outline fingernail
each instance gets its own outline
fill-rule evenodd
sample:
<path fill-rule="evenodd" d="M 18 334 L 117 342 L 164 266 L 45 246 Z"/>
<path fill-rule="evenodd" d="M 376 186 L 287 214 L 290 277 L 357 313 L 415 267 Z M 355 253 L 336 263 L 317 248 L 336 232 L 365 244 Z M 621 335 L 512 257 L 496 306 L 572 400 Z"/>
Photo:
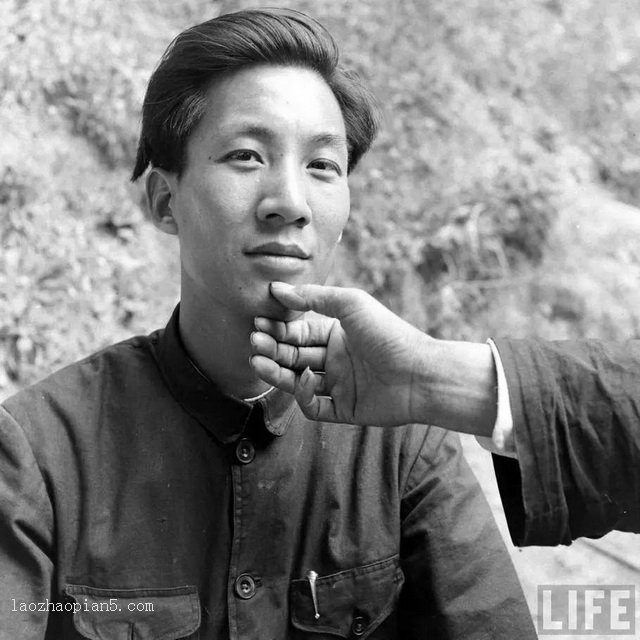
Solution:
<path fill-rule="evenodd" d="M 270 326 L 270 321 L 263 317 L 254 317 L 254 328 L 258 331 L 263 332 L 267 332 Z"/>
<path fill-rule="evenodd" d="M 287 283 L 281 282 L 271 282 L 270 287 L 271 292 L 277 294 L 283 294 L 294 300 L 298 303 L 302 305 L 306 305 L 306 300 L 299 294 L 295 291 L 295 287 Z"/>
<path fill-rule="evenodd" d="M 310 368 L 307 366 L 301 375 L 300 381 L 303 387 L 308 387 L 311 382 L 312 382 L 313 378 L 313 374 Z"/>

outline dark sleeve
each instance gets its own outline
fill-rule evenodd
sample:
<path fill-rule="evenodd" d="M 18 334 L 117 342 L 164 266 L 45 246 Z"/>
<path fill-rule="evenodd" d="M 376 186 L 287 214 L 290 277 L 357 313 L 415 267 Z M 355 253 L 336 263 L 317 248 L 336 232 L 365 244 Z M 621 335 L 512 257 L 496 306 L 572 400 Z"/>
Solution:
<path fill-rule="evenodd" d="M 612 530 L 640 532 L 640 341 L 614 344 L 595 341 L 540 342 L 531 340 L 495 340 L 505 372 L 514 424 L 514 435 L 518 461 L 494 456 L 494 465 L 512 539 L 518 546 L 568 544 L 580 536 L 599 537 Z"/>
<path fill-rule="evenodd" d="M 30 446 L 21 428 L 4 409 L 0 408 L 0 640 L 36 639 L 45 637 L 48 619 L 46 611 L 37 611 L 50 597 L 53 568 L 51 558 L 53 520 L 52 509 L 43 478 Z"/>
<path fill-rule="evenodd" d="M 478 639 L 507 640 L 537 638 L 531 616 L 511 560 L 482 491 L 463 457 L 457 435 L 432 427 L 413 445 L 418 453 L 407 481 L 402 502 L 401 564 L 405 578 L 399 609 L 400 637 L 406 640 L 474 638 Z"/>

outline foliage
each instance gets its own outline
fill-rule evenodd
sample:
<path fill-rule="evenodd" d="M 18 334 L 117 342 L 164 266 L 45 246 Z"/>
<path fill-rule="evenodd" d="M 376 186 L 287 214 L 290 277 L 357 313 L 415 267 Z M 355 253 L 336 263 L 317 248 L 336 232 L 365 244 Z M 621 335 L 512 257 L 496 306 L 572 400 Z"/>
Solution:
<path fill-rule="evenodd" d="M 592 181 L 605 183 L 622 201 L 639 203 L 640 151 L 635 125 L 640 119 L 640 71 L 638 67 L 640 8 L 635 1 L 473 0 L 458 4 L 445 0 L 362 1 L 329 0 L 292 0 L 287 4 L 315 15 L 329 27 L 341 45 L 344 61 L 367 78 L 382 101 L 383 126 L 378 142 L 352 179 L 353 211 L 335 281 L 359 284 L 435 335 L 461 338 L 485 336 L 495 300 L 493 284 L 527 275 L 548 253 L 548 238 L 569 189 Z M 177 297 L 178 264 L 175 247 L 155 236 L 141 211 L 141 190 L 128 184 L 146 80 L 169 40 L 184 27 L 217 14 L 257 3 L 193 0 L 163 3 L 115 1 L 98 5 L 87 0 L 3 0 L 0 30 L 0 116 L 4 130 L 0 160 L 0 390 L 27 383 L 57 366 L 135 331 L 147 331 L 163 324 Z"/>

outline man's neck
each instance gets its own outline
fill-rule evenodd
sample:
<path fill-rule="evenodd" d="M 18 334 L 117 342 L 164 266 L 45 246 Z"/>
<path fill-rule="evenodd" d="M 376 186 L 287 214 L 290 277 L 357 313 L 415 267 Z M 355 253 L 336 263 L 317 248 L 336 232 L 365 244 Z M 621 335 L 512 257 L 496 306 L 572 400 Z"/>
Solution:
<path fill-rule="evenodd" d="M 183 343 L 190 357 L 201 371 L 225 393 L 242 399 L 255 397 L 268 390 L 269 386 L 256 376 L 248 362 L 251 354 L 250 334 L 253 329 L 253 317 L 239 318 L 231 313 L 228 308 L 220 305 L 213 307 L 215 311 L 204 312 L 195 301 L 183 298 L 180 305 L 179 328 Z"/>

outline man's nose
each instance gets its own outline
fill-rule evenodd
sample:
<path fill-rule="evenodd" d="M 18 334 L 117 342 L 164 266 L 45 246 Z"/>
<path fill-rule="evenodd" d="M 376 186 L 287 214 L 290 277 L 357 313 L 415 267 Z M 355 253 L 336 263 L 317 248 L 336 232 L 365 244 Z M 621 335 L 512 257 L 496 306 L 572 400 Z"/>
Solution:
<path fill-rule="evenodd" d="M 311 221 L 312 215 L 311 209 L 308 203 L 304 171 L 296 166 L 282 166 L 272 170 L 266 178 L 263 184 L 263 196 L 257 208 L 257 216 L 260 221 L 276 224 L 290 224 L 294 223 L 300 226 L 305 226 Z"/>

